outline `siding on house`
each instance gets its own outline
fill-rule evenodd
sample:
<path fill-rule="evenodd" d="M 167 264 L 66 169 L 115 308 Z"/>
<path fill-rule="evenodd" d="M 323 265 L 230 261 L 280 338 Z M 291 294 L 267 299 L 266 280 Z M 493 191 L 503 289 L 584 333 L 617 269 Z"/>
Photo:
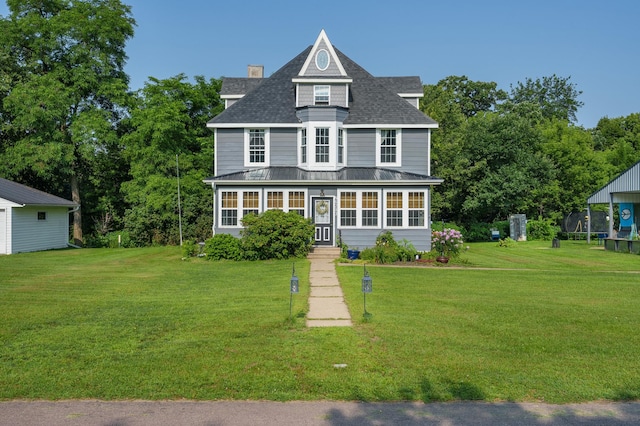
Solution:
<path fill-rule="evenodd" d="M 244 169 L 244 129 L 237 128 L 231 129 L 217 129 L 215 151 L 216 175 L 223 175 Z"/>
<path fill-rule="evenodd" d="M 375 129 L 347 129 L 347 162 L 349 167 L 369 167 L 376 162 L 376 133 Z"/>
<path fill-rule="evenodd" d="M 343 84 L 330 84 L 330 89 L 329 104 L 332 106 L 348 107 L 347 100 L 347 86 Z M 316 85 L 322 85 L 322 83 L 320 82 L 315 84 L 300 84 L 298 87 L 298 104 L 300 107 L 313 105 L 315 104 L 314 87 Z"/>
<path fill-rule="evenodd" d="M 271 129 L 270 158 L 271 166 L 293 166 L 297 165 L 297 149 L 296 151 L 298 133 L 296 128 L 277 128 Z"/>
<path fill-rule="evenodd" d="M 428 166 L 427 162 L 428 148 L 428 134 L 422 130 L 412 129 L 402 129 L 402 165 L 401 169 L 408 172 L 420 174 L 428 174 Z"/>
<path fill-rule="evenodd" d="M 12 208 L 12 253 L 26 252 L 62 248 L 66 248 L 69 240 L 69 209 L 66 207 L 28 207 L 16 208 Z M 38 212 L 46 212 L 46 220 L 38 220 Z"/>

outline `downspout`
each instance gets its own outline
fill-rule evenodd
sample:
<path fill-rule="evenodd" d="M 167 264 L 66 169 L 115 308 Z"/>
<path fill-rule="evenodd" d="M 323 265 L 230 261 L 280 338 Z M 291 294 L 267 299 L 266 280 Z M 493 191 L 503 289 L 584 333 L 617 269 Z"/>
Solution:
<path fill-rule="evenodd" d="M 588 246 L 590 243 L 591 237 L 590 239 L 591 233 L 591 215 L 590 204 L 587 204 L 587 242 Z"/>
<path fill-rule="evenodd" d="M 212 182 L 212 236 L 216 235 L 215 227 L 216 229 L 216 213 L 215 215 L 216 209 L 216 187 L 215 182 Z"/>

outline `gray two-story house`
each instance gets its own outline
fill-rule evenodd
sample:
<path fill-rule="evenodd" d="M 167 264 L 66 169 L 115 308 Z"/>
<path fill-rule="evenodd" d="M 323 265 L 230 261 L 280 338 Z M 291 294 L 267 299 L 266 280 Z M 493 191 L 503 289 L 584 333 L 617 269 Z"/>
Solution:
<path fill-rule="evenodd" d="M 378 235 L 389 229 L 397 241 L 408 240 L 419 250 L 429 250 L 431 246 L 430 201 L 432 187 L 443 181 L 430 175 L 430 155 L 431 133 L 438 124 L 419 110 L 419 99 L 424 95 L 420 77 L 374 77 L 333 46 L 323 30 L 315 42 L 268 78 L 263 78 L 259 67 L 249 67 L 249 78 L 224 78 L 221 93 L 227 108 L 207 124 L 215 133 L 215 176 L 204 181 L 212 185 L 214 193 L 214 233 L 240 234 L 243 215 L 274 209 L 295 211 L 315 222 L 315 245 L 336 246 L 340 238 L 350 247 L 363 248 L 373 246 Z"/>

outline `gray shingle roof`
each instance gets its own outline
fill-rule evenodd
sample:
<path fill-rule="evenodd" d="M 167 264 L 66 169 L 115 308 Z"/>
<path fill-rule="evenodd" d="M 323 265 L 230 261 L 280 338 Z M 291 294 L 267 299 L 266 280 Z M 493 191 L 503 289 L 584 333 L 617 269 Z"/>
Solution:
<path fill-rule="evenodd" d="M 346 167 L 336 171 L 309 171 L 294 167 L 267 167 L 253 170 L 236 172 L 206 179 L 208 181 L 224 183 L 233 182 L 261 182 L 288 182 L 292 184 L 298 183 L 329 182 L 343 183 L 350 182 L 375 182 L 388 184 L 393 182 L 422 181 L 426 184 L 434 184 L 441 183 L 442 179 L 434 177 L 412 173 L 380 168 L 354 167 Z"/>
<path fill-rule="evenodd" d="M 262 78 L 234 78 L 222 77 L 222 84 L 220 94 L 221 96 L 238 95 L 244 95 L 254 89 L 265 80 Z"/>
<path fill-rule="evenodd" d="M 344 121 L 344 125 L 436 125 L 435 121 L 428 117 L 397 95 L 399 88 L 411 87 L 413 91 L 422 92 L 422 86 L 416 87 L 417 76 L 403 79 L 385 77 L 377 79 L 337 49 L 335 50 L 348 76 L 353 79 L 351 86 L 351 98 L 348 117 Z M 270 77 L 265 79 L 253 90 L 248 91 L 245 96 L 214 118 L 208 122 L 212 128 L 222 124 L 262 123 L 269 124 L 296 124 L 300 122 L 296 116 L 295 99 L 295 87 L 291 80 L 297 76 L 312 48 L 308 47 Z M 239 81 L 229 83 L 239 85 Z"/>
<path fill-rule="evenodd" d="M 60 206 L 73 207 L 77 205 L 76 203 L 30 187 L 6 179 L 0 178 L 0 198 L 2 198 L 18 204 L 26 205 L 45 206 Z"/>

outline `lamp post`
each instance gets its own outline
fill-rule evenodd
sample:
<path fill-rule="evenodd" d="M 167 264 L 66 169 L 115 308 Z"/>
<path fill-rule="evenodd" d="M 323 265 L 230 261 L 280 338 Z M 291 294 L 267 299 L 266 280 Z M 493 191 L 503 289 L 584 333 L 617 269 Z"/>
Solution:
<path fill-rule="evenodd" d="M 295 263 L 293 263 L 292 276 L 290 280 L 290 319 L 292 319 L 292 303 L 293 293 L 298 294 L 299 292 L 299 280 L 295 273 Z"/>
<path fill-rule="evenodd" d="M 367 312 L 366 307 L 366 297 L 367 293 L 371 293 L 372 291 L 372 279 L 369 275 L 368 271 L 366 269 L 366 264 L 364 264 L 364 275 L 362 279 L 362 289 L 364 301 L 364 312 L 363 317 L 368 318 L 372 315 Z"/>

